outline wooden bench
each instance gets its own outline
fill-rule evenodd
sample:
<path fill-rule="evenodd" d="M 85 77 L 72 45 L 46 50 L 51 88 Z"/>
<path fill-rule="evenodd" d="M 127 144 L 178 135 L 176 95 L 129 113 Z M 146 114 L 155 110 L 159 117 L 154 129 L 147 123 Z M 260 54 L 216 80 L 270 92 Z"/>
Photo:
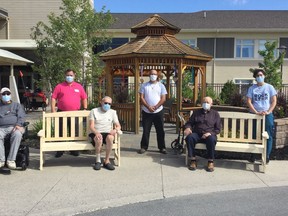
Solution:
<path fill-rule="evenodd" d="M 89 150 L 95 150 L 95 147 L 91 143 L 88 137 L 89 131 L 89 115 L 90 111 L 67 111 L 65 112 L 59 112 L 49 113 L 43 112 L 42 125 L 42 129 L 37 133 L 40 138 L 40 165 L 39 169 L 42 170 L 45 159 L 44 158 L 44 152 L 54 151 Z M 115 162 L 120 167 L 120 136 L 116 135 L 112 149 Z M 62 136 L 59 135 L 59 120 L 62 119 L 63 125 Z M 101 149 L 105 149 L 105 143 Z M 75 125 L 77 122 L 78 132 Z"/>
<path fill-rule="evenodd" d="M 221 132 L 218 136 L 218 140 L 216 146 L 216 151 L 224 151 L 233 152 L 250 153 L 261 154 L 261 161 L 262 171 L 265 172 L 266 160 L 266 152 L 267 140 L 269 137 L 268 133 L 265 130 L 265 116 L 256 115 L 256 114 L 237 112 L 228 112 L 220 111 L 219 113 L 221 118 L 222 126 Z M 202 143 L 197 143 L 194 149 L 206 150 L 206 144 Z M 253 124 L 256 124 L 256 137 L 253 137 Z M 186 166 L 188 163 L 188 152 L 186 149 Z"/>

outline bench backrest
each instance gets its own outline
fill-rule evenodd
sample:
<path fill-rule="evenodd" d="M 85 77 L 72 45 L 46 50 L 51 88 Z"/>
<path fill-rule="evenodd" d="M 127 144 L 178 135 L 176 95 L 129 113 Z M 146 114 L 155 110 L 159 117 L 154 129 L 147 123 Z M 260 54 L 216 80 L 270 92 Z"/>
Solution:
<path fill-rule="evenodd" d="M 66 111 L 64 112 L 49 113 L 43 112 L 43 129 L 45 133 L 44 139 L 47 141 L 59 141 L 64 140 L 62 141 L 73 140 L 88 140 L 89 128 L 89 115 L 90 111 Z M 60 126 L 62 120 L 62 127 L 61 133 L 60 130 Z M 62 132 L 62 136 L 60 136 L 61 134 Z"/>
<path fill-rule="evenodd" d="M 265 116 L 256 115 L 256 114 L 236 112 L 228 112 L 220 111 L 219 113 L 221 118 L 222 124 L 222 128 L 221 132 L 218 136 L 218 141 L 222 141 L 248 143 L 257 143 L 262 144 L 263 139 L 262 138 L 262 134 L 265 130 Z M 253 129 L 254 131 L 254 137 L 253 134 Z"/>

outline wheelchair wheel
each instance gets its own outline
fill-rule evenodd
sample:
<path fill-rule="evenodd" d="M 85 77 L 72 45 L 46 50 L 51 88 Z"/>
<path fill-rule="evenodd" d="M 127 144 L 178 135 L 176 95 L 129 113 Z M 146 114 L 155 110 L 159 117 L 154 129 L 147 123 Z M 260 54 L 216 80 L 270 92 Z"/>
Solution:
<path fill-rule="evenodd" d="M 22 162 L 21 165 L 21 170 L 24 171 L 27 169 L 27 166 L 25 162 Z"/>
<path fill-rule="evenodd" d="M 24 105 L 24 109 L 27 114 L 30 110 L 30 102 L 28 98 L 26 98 L 23 104 Z"/>
<path fill-rule="evenodd" d="M 183 152 L 183 146 L 177 139 L 175 140 L 171 143 L 171 147 L 174 151 L 176 154 L 182 154 Z"/>
<path fill-rule="evenodd" d="M 171 146 L 172 149 L 176 149 L 176 147 L 179 143 L 179 140 L 178 139 L 174 139 L 176 140 L 172 141 Z"/>
<path fill-rule="evenodd" d="M 43 102 L 42 105 L 42 110 L 45 111 L 46 111 L 46 105 L 47 107 L 46 103 Z"/>

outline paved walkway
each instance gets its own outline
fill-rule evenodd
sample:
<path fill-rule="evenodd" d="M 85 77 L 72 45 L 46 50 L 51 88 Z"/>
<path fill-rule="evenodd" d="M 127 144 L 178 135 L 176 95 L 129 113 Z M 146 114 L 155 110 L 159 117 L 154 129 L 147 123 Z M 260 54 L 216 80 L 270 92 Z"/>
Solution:
<path fill-rule="evenodd" d="M 233 160 L 216 160 L 216 170 L 212 173 L 205 172 L 206 160 L 202 158 L 199 159 L 199 170 L 192 172 L 186 168 L 184 162 L 184 155 L 175 155 L 169 145 L 177 136 L 174 125 L 165 125 L 166 139 L 169 154 L 163 155 L 158 153 L 156 145 L 156 136 L 153 130 L 150 137 L 151 146 L 148 152 L 142 155 L 135 153 L 139 148 L 141 134 L 123 134 L 121 140 L 122 147 L 121 160 L 121 167 L 116 167 L 116 171 L 110 171 L 103 169 L 94 172 L 92 165 L 96 159 L 93 155 L 85 154 L 76 157 L 66 154 L 57 160 L 53 154 L 46 154 L 46 163 L 43 171 L 39 171 L 39 151 L 31 148 L 31 162 L 29 168 L 25 171 L 12 171 L 11 175 L 0 175 L 0 215 L 27 215 L 31 216 L 48 215 L 74 215 L 80 213 L 99 209 L 152 200 L 156 200 L 171 197 L 244 189 L 265 187 L 288 186 L 288 169 L 283 169 L 288 166 L 288 161 L 270 161 L 265 174 L 258 172 L 258 165 L 251 165 L 247 161 Z M 32 113 L 33 118 L 38 114 Z"/>

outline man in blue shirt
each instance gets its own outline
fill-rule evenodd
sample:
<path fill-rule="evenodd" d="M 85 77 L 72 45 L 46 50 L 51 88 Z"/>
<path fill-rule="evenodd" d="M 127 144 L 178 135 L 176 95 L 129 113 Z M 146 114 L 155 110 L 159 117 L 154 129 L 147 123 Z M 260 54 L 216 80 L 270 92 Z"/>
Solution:
<path fill-rule="evenodd" d="M 247 97 L 247 104 L 249 108 L 251 113 L 254 113 L 258 115 L 265 115 L 265 129 L 269 135 L 269 139 L 267 141 L 267 156 L 266 163 L 269 163 L 270 155 L 272 150 L 273 136 L 274 124 L 274 120 L 273 111 L 277 103 L 277 93 L 275 89 L 272 85 L 269 84 L 264 82 L 265 76 L 265 72 L 261 69 L 257 69 L 253 71 L 253 76 L 256 80 L 257 84 L 253 84 L 248 90 Z"/>

